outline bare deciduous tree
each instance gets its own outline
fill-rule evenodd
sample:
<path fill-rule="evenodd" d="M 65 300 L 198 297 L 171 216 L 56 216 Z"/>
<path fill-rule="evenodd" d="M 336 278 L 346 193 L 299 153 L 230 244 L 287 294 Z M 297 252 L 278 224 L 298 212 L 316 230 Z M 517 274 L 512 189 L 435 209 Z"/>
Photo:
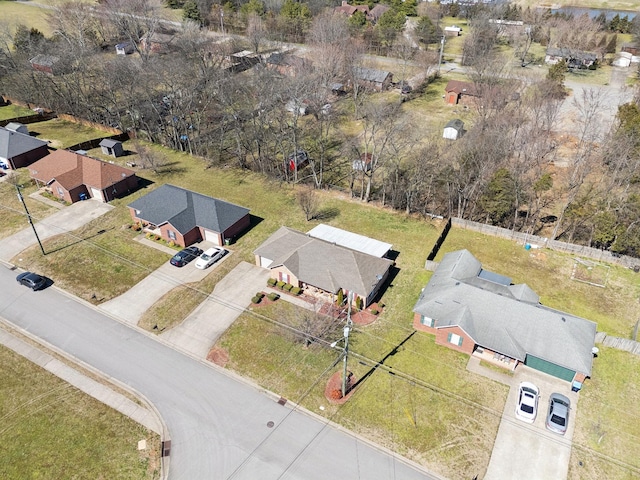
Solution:
<path fill-rule="evenodd" d="M 303 187 L 296 192 L 296 197 L 298 204 L 302 210 L 305 215 L 306 221 L 309 221 L 315 218 L 317 214 L 319 206 L 319 199 L 315 190 L 311 187 Z"/>

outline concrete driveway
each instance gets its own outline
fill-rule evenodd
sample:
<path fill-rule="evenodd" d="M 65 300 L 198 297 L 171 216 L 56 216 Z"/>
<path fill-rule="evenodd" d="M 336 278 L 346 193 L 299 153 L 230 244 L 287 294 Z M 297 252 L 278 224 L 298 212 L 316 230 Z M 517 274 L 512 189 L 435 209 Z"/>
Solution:
<path fill-rule="evenodd" d="M 77 229 L 81 227 L 92 220 L 101 216 L 113 208 L 111 205 L 91 199 L 81 202 L 77 202 L 58 211 L 50 215 L 46 218 L 36 223 L 35 227 L 39 237 L 42 240 Z M 13 235 L 3 239 L 0 243 L 0 259 L 4 260 L 8 262 L 26 248 L 36 244 L 37 241 L 31 227 L 28 227 Z"/>
<path fill-rule="evenodd" d="M 186 351 L 200 358 L 206 357 L 212 345 L 219 337 L 236 319 L 250 303 L 253 296 L 256 292 L 265 289 L 269 273 L 266 269 L 245 262 L 241 262 L 217 284 L 213 292 L 181 325 L 161 334 L 162 339 L 179 349 Z"/>
<path fill-rule="evenodd" d="M 530 480 L 567 479 L 571 448 L 571 441 L 575 425 L 578 394 L 571 391 L 570 383 L 544 374 L 520 364 L 513 379 L 494 446 L 485 480 L 502 480 L 526 478 Z M 545 426 L 550 394 L 556 392 L 563 394 L 571 400 L 571 408 L 567 433 L 563 436 L 548 431 Z M 515 413 L 519 384 L 523 381 L 528 381 L 536 385 L 540 392 L 537 418 L 533 424 L 528 424 L 516 418 Z"/>
<path fill-rule="evenodd" d="M 193 261 L 182 267 L 176 267 L 167 262 L 151 273 L 137 284 L 123 294 L 99 305 L 98 308 L 131 325 L 136 325 L 144 313 L 167 293 L 179 285 L 198 282 L 205 278 L 210 272 L 231 256 L 233 252 L 229 252 L 223 258 L 212 266 L 204 270 L 196 269 Z M 153 243 L 141 236 L 140 241 L 148 244 L 152 247 L 162 250 L 169 254 L 173 254 L 177 251 Z M 212 245 L 203 243 L 196 245 L 203 250 Z"/>

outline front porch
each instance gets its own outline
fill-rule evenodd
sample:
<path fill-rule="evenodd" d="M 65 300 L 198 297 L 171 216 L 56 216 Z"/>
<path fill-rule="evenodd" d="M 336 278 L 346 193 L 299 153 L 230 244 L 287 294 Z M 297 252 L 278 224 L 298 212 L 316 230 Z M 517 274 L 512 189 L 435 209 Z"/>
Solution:
<path fill-rule="evenodd" d="M 472 354 L 472 355 L 482 360 L 498 367 L 506 369 L 511 371 L 515 371 L 516 367 L 520 362 L 517 360 L 496 352 L 484 348 L 478 345 Z"/>

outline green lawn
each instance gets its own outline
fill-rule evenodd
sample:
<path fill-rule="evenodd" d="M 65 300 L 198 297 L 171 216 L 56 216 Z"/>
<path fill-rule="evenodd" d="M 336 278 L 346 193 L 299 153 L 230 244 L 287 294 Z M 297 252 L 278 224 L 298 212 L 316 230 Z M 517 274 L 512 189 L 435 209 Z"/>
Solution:
<path fill-rule="evenodd" d="M 50 10 L 22 3 L 11 1 L 0 1 L 0 14 L 1 22 L 7 25 L 12 35 L 17 25 L 22 24 L 32 28 L 36 28 L 42 32 L 45 36 L 50 36 L 53 32 L 50 23 L 46 17 L 50 14 Z"/>
<path fill-rule="evenodd" d="M 80 479 L 160 479 L 159 455 L 160 447 L 159 436 L 80 391 L 4 347 L 0 347 L 0 417 L 2 421 L 0 428 L 0 477 L 7 480 L 71 478 Z M 145 451 L 138 452 L 137 443 L 145 438 L 149 448 Z"/>
<path fill-rule="evenodd" d="M 15 186 L 6 180 L 0 183 L 0 215 L 2 219 L 0 231 L 0 240 L 30 226 L 23 206 L 17 196 Z M 55 208 L 49 206 L 39 201 L 30 198 L 29 194 L 34 192 L 36 189 L 30 182 L 28 171 L 22 168 L 18 173 L 18 184 L 25 187 L 22 191 L 23 197 L 34 222 L 41 220 L 55 211 Z"/>
<path fill-rule="evenodd" d="M 14 104 L 11 104 L 0 107 L 0 120 L 7 120 L 19 117 L 30 115 L 37 115 L 35 112 L 27 108 L 23 107 Z"/>
<path fill-rule="evenodd" d="M 640 441 L 640 418 L 637 413 L 640 409 L 640 356 L 601 346 L 599 355 L 594 361 L 593 378 L 587 382 L 586 389 L 581 392 L 576 423 L 569 475 L 569 480 L 576 480 L 588 478 L 627 479 L 640 478 L 640 457 L 637 452 Z"/>
<path fill-rule="evenodd" d="M 109 134 L 101 130 L 56 118 L 48 121 L 34 123 L 29 125 L 29 131 L 35 136 L 41 140 L 50 141 L 50 146 L 54 148 L 67 148 L 81 142 L 96 138 L 105 137 L 109 136 Z"/>

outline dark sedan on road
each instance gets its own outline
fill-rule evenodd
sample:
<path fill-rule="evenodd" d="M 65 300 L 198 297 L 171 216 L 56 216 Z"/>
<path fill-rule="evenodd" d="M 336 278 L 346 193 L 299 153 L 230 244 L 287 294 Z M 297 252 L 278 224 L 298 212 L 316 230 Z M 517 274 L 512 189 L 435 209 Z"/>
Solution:
<path fill-rule="evenodd" d="M 180 267 L 185 265 L 201 255 L 203 251 L 197 247 L 191 246 L 184 249 L 177 253 L 171 258 L 170 263 L 175 266 Z"/>
<path fill-rule="evenodd" d="M 34 291 L 42 289 L 46 285 L 47 281 L 46 278 L 35 273 L 29 272 L 25 272 L 18 275 L 16 279 L 20 284 L 26 286 Z"/>

